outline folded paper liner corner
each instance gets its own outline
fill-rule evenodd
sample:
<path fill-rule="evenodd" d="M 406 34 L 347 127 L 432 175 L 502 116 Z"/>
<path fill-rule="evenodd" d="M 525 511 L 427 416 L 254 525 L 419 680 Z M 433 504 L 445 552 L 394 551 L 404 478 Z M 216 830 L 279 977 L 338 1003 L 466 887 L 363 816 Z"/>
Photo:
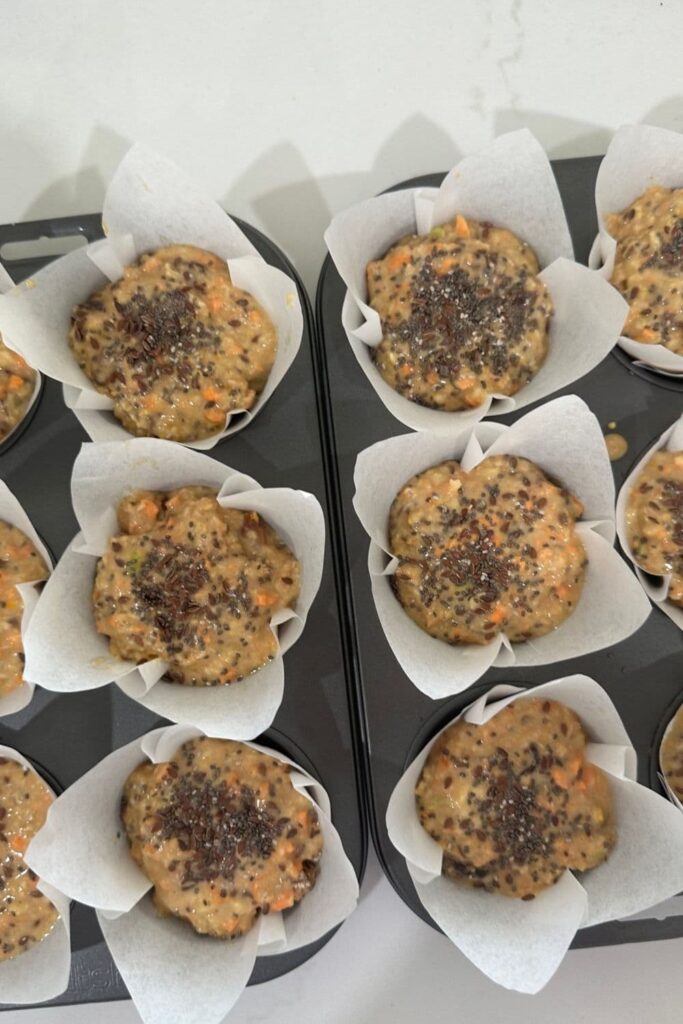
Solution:
<path fill-rule="evenodd" d="M 33 612 L 25 642 L 25 674 L 31 681 L 56 692 L 73 692 L 97 688 L 114 681 L 130 697 L 171 721 L 189 723 L 217 735 L 249 740 L 269 727 L 283 698 L 284 672 L 282 656 L 300 636 L 321 580 L 325 538 L 324 516 L 316 498 L 305 492 L 283 488 L 261 488 L 258 483 L 204 454 L 157 438 L 125 441 L 83 445 L 74 465 L 71 488 L 74 510 L 81 529 L 60 559 Z M 213 687 L 191 687 L 163 680 L 168 664 L 158 658 L 138 666 L 110 654 L 108 639 L 96 632 L 91 597 L 97 559 L 117 529 L 116 508 L 121 497 L 135 489 L 170 490 L 187 485 L 203 485 L 216 489 L 221 506 L 259 512 L 293 551 L 301 565 L 301 590 L 294 609 L 284 609 L 274 615 L 270 624 L 279 641 L 279 655 L 240 681 Z"/>
<path fill-rule="evenodd" d="M 0 442 L 0 445 L 6 445 L 28 416 L 39 397 L 42 385 L 42 376 L 38 370 L 35 370 L 35 381 L 32 394 L 22 417 Z M 14 281 L 0 262 L 0 296 L 5 295 L 15 287 Z M 8 348 L 6 339 L 2 339 Z"/>
<path fill-rule="evenodd" d="M 618 496 L 616 508 L 616 527 L 620 545 L 633 564 L 636 575 L 649 599 L 683 631 L 683 609 L 667 599 L 671 580 L 671 575 L 656 576 L 641 569 L 634 557 L 628 541 L 627 522 L 627 515 L 630 496 L 637 479 L 655 452 L 664 449 L 673 452 L 683 452 L 683 415 L 667 429 L 640 460 L 624 482 Z"/>
<path fill-rule="evenodd" d="M 119 280 L 125 267 L 143 254 L 170 244 L 191 244 L 212 252 L 227 261 L 232 282 L 255 297 L 275 324 L 278 340 L 276 358 L 265 386 L 251 409 L 227 418 L 224 431 L 186 446 L 205 451 L 222 439 L 244 428 L 261 410 L 293 362 L 300 345 L 303 331 L 303 316 L 295 282 L 278 269 L 267 264 L 234 221 L 175 165 L 139 144 L 130 149 L 115 172 L 104 198 L 103 227 L 107 237 L 70 253 L 49 264 L 29 280 L 0 296 L 0 330 L 9 346 L 19 352 L 29 363 L 64 384 L 65 401 L 94 441 L 123 440 L 131 436 L 112 414 L 113 402 L 97 390 L 78 365 L 67 343 L 72 309 L 110 281 Z"/>
<path fill-rule="evenodd" d="M 0 521 L 6 522 L 22 531 L 28 538 L 45 561 L 48 571 L 52 571 L 52 560 L 50 554 L 40 538 L 23 508 L 3 480 L 0 480 Z M 0 696 L 0 717 L 18 712 L 27 706 L 33 697 L 34 685 L 28 681 L 24 671 L 24 680 L 18 688 L 7 694 Z M 29 624 L 37 603 L 42 581 L 24 583 L 16 585 L 23 604 L 21 624 L 21 631 L 24 644 Z"/>
<path fill-rule="evenodd" d="M 490 668 L 547 664 L 586 654 L 616 644 L 638 630 L 650 612 L 650 605 L 632 572 L 614 548 L 614 482 L 599 422 L 580 398 L 571 395 L 550 401 L 509 426 L 483 422 L 453 438 L 433 433 L 408 434 L 382 441 L 360 453 L 356 462 L 354 508 L 370 538 L 368 562 L 374 602 L 384 633 L 404 672 L 421 691 L 436 700 L 465 690 Z M 410 619 L 393 593 L 390 580 L 399 563 L 390 551 L 388 537 L 389 510 L 396 494 L 413 475 L 448 459 L 457 459 L 465 470 L 470 470 L 488 455 L 510 454 L 529 459 L 583 501 L 584 513 L 576 527 L 589 559 L 582 594 L 573 613 L 552 633 L 513 645 L 501 633 L 487 645 L 450 645 L 429 635 Z"/>
<path fill-rule="evenodd" d="M 27 1004 L 40 1003 L 56 997 L 65 991 L 68 985 L 71 959 L 70 938 L 70 900 L 59 888 L 40 878 L 36 887 L 53 903 L 60 916 L 48 935 L 15 959 L 4 961 L 0 966 L 0 1002 L 7 1004 Z M 5 746 L 0 746 L 0 756 L 17 762 L 35 773 L 33 765 L 20 752 Z"/>
<path fill-rule="evenodd" d="M 404 857 L 421 903 L 450 940 L 481 970 L 499 985 L 525 993 L 539 992 L 555 973 L 578 929 L 638 913 L 683 890 L 683 816 L 663 797 L 635 782 L 637 757 L 615 707 L 603 689 L 592 679 L 577 674 L 532 688 L 527 695 L 556 700 L 572 708 L 581 718 L 589 740 L 586 756 L 609 774 L 617 823 L 617 842 L 608 860 L 579 878 L 567 870 L 556 884 L 527 902 L 463 886 L 441 875 L 443 850 L 420 825 L 416 810 L 414 789 L 432 743 L 411 763 L 392 793 L 385 818 L 391 843 Z M 522 691 L 513 686 L 497 685 L 463 711 L 468 722 L 483 724 Z"/>
<path fill-rule="evenodd" d="M 257 956 L 281 953 L 313 942 L 341 923 L 354 909 L 358 898 L 358 882 L 330 816 L 330 803 L 324 788 L 287 757 L 266 747 L 249 745 L 293 766 L 292 784 L 316 806 L 324 839 L 317 885 L 288 914 L 274 913 L 262 918 L 245 936 L 228 941 L 214 940 L 198 935 L 184 922 L 159 915 L 145 896 L 152 885 L 132 859 L 120 819 L 120 797 L 127 777 L 146 757 L 155 764 L 169 759 L 184 742 L 202 734 L 197 728 L 179 725 L 156 729 L 112 753 L 68 789 L 51 808 L 44 829 L 30 847 L 30 867 L 54 883 L 58 880 L 71 897 L 96 908 L 104 939 L 145 1024 L 168 1024 L 169 1020 L 190 1024 L 218 1024 L 233 1005 L 247 983 Z"/>
<path fill-rule="evenodd" d="M 401 422 L 412 429 L 453 434 L 490 415 L 500 415 L 536 402 L 585 375 L 606 356 L 616 343 L 627 313 L 627 303 L 601 276 L 574 262 L 570 235 L 558 188 L 545 152 L 527 129 L 501 136 L 475 154 L 464 158 L 445 178 L 439 189 L 415 188 L 386 193 L 353 206 L 335 217 L 325 233 L 328 250 L 347 288 L 342 313 L 342 323 L 357 361 L 386 408 Z M 458 214 L 507 228 L 534 248 L 554 305 L 547 358 L 535 377 L 514 396 L 495 395 L 474 409 L 451 412 L 428 408 L 403 397 L 386 383 L 373 363 L 370 350 L 382 340 L 379 314 L 367 304 L 366 267 L 369 262 L 382 256 L 401 236 L 410 233 L 424 234 Z"/>
<path fill-rule="evenodd" d="M 597 177 L 595 195 L 599 230 L 590 253 L 589 264 L 609 282 L 613 273 L 617 243 L 607 230 L 606 216 L 622 211 L 654 184 L 670 188 L 683 188 L 683 134 L 651 125 L 625 125 L 616 132 L 601 163 Z M 671 376 L 683 375 L 683 356 L 675 353 L 662 344 L 644 344 L 622 335 L 617 343 L 637 364 Z"/>

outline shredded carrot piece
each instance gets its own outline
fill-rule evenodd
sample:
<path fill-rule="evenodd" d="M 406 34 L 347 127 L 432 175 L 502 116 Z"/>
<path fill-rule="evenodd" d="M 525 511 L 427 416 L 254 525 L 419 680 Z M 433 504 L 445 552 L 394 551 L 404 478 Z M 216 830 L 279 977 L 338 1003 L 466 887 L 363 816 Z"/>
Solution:
<path fill-rule="evenodd" d="M 642 329 L 642 338 L 647 341 L 651 341 L 655 339 L 656 335 L 654 331 L 648 328 Z"/>
<path fill-rule="evenodd" d="M 248 315 L 248 318 L 252 323 L 257 324 L 262 322 L 262 316 L 260 312 L 255 309 L 251 309 Z"/>
<path fill-rule="evenodd" d="M 201 393 L 203 398 L 207 401 L 211 401 L 216 402 L 220 399 L 220 394 L 218 390 L 211 386 L 207 386 Z"/>
<path fill-rule="evenodd" d="M 410 251 L 407 247 L 403 246 L 394 250 L 394 251 L 388 259 L 387 264 L 388 267 L 392 272 L 399 269 L 407 264 L 410 258 Z"/>
<path fill-rule="evenodd" d="M 225 423 L 225 412 L 217 408 L 212 408 L 204 411 L 204 418 L 213 423 Z"/>
<path fill-rule="evenodd" d="M 255 596 L 254 600 L 256 605 L 260 607 L 269 607 L 277 603 L 278 599 L 276 595 L 265 593 L 267 592 L 258 592 Z"/>
<path fill-rule="evenodd" d="M 271 902 L 270 908 L 272 912 L 275 912 L 283 910 L 292 906 L 294 902 L 294 896 L 293 891 L 290 890 Z"/>
<path fill-rule="evenodd" d="M 569 780 L 567 772 L 563 768 L 555 767 L 551 773 L 552 778 L 556 785 L 563 789 L 567 789 L 569 785 Z"/>
<path fill-rule="evenodd" d="M 9 390 L 14 391 L 20 390 L 24 384 L 24 380 L 19 376 L 12 373 L 9 378 L 8 383 Z"/>
<path fill-rule="evenodd" d="M 456 234 L 460 237 L 470 237 L 471 234 L 469 226 L 466 220 L 462 215 L 458 214 L 455 220 L 455 228 Z"/>
<path fill-rule="evenodd" d="M 14 852 L 24 853 L 28 845 L 28 840 L 24 836 L 14 835 L 9 838 L 9 845 Z"/>
<path fill-rule="evenodd" d="M 404 364 L 399 367 L 398 373 L 401 377 L 406 378 L 412 375 L 414 368 L 412 364 Z"/>

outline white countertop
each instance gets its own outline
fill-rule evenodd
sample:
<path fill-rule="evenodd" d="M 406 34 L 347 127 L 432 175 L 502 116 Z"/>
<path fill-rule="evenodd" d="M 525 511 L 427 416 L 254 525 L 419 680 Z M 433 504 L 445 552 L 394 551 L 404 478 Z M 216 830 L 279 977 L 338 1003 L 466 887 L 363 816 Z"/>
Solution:
<path fill-rule="evenodd" d="M 683 97 L 674 95 L 683 26 L 683 6 L 679 0 L 426 0 L 418 5 L 401 0 L 198 0 L 194 5 L 173 0 L 68 0 L 0 0 L 0 223 L 98 210 L 109 174 L 132 141 L 142 139 L 179 162 L 233 212 L 262 228 L 290 254 L 312 292 L 324 251 L 322 233 L 334 211 L 407 177 L 448 167 L 462 154 L 503 131 L 526 125 L 536 133 L 552 157 L 603 152 L 613 129 L 625 121 L 642 121 L 683 130 Z M 678 1022 L 683 994 L 683 941 L 572 952 L 546 990 L 535 998 L 505 992 L 488 981 L 443 939 L 411 914 L 382 877 L 372 857 L 358 910 L 319 955 L 288 976 L 246 992 L 229 1019 L 240 1024 L 319 1022 L 326 1024 L 411 1024 L 429 1014 L 434 1021 L 578 1024 Z M 82 1024 L 125 1024 L 139 1019 L 128 1003 L 89 1008 L 6 1013 L 0 1024 Z"/>

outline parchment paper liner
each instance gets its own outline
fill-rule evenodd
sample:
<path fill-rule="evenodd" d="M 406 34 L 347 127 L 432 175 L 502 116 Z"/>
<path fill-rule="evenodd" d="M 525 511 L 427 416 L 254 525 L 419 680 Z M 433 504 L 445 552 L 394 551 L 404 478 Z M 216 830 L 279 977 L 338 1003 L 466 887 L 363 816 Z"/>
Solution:
<path fill-rule="evenodd" d="M 380 442 L 362 452 L 356 461 L 354 508 L 371 540 L 368 561 L 375 607 L 387 639 L 404 672 L 421 691 L 436 699 L 466 690 L 492 666 L 501 667 L 547 664 L 599 650 L 623 640 L 641 626 L 649 613 L 648 604 L 632 573 L 614 549 L 614 483 L 601 429 L 594 415 L 577 395 L 553 400 L 527 414 L 510 427 L 485 422 L 454 437 L 430 433 L 403 435 Z M 500 634 L 487 645 L 450 645 L 427 634 L 409 618 L 393 593 L 389 579 L 398 565 L 388 548 L 388 515 L 393 498 L 413 474 L 455 457 L 468 471 L 486 455 L 512 454 L 529 459 L 580 498 L 584 505 L 584 516 L 576 526 L 589 558 L 583 592 L 575 610 L 558 629 L 542 637 L 513 645 Z"/>
<path fill-rule="evenodd" d="M 659 745 L 657 762 L 658 766 L 658 777 L 670 800 L 679 810 L 683 811 L 683 804 L 669 783 L 662 766 L 661 759 L 663 744 L 673 724 L 674 720 L 683 706 L 682 702 L 676 709 L 670 718 Z"/>
<path fill-rule="evenodd" d="M 500 415 L 536 402 L 585 375 L 607 355 L 618 339 L 627 311 L 627 303 L 596 274 L 573 262 L 573 250 L 561 199 L 547 156 L 532 134 L 525 129 L 501 136 L 474 155 L 466 157 L 446 176 L 440 188 L 405 189 L 366 200 L 337 215 L 324 234 L 328 249 L 347 288 L 342 313 L 342 323 L 358 363 L 387 409 L 401 422 L 414 429 L 453 434 L 488 416 Z M 534 248 L 555 308 L 550 330 L 550 345 L 546 361 L 532 381 L 512 397 L 496 395 L 475 409 L 451 412 L 426 408 L 400 395 L 384 381 L 372 361 L 370 351 L 383 337 L 378 313 L 367 305 L 366 265 L 381 255 L 404 234 L 414 231 L 423 234 L 459 214 L 508 228 Z"/>
<path fill-rule="evenodd" d="M 0 963 L 0 1002 L 8 1004 L 30 1004 L 43 1002 L 56 997 L 66 990 L 68 984 L 71 958 L 70 939 L 70 900 L 59 890 L 41 878 L 36 887 L 53 903 L 60 915 L 51 932 L 40 942 L 35 944 L 15 959 Z M 0 745 L 0 756 L 16 761 L 35 774 L 39 774 L 29 760 L 16 750 Z"/>
<path fill-rule="evenodd" d="M 395 788 L 388 805 L 386 819 L 390 840 L 404 857 L 421 903 L 446 935 L 478 968 L 503 987 L 532 994 L 540 990 L 555 973 L 578 928 L 635 914 L 675 894 L 683 889 L 683 818 L 666 799 L 635 782 L 637 757 L 613 703 L 595 680 L 577 674 L 532 688 L 527 695 L 557 700 L 569 706 L 580 716 L 589 739 L 588 758 L 610 774 L 618 828 L 617 843 L 608 860 L 579 880 L 568 870 L 555 885 L 528 902 L 468 888 L 441 876 L 442 850 L 419 824 L 413 791 L 432 742 L 413 761 Z M 480 725 L 521 692 L 517 687 L 499 684 L 463 711 L 467 719 Z"/>
<path fill-rule="evenodd" d="M 630 493 L 638 477 L 653 454 L 660 449 L 666 449 L 670 451 L 683 451 L 683 415 L 662 434 L 658 440 L 639 461 L 627 478 L 619 492 L 616 507 L 616 527 L 620 545 L 633 564 L 636 575 L 649 599 L 683 631 L 683 608 L 678 607 L 667 599 L 671 580 L 671 574 L 659 576 L 642 570 L 633 556 L 628 540 L 626 518 Z"/>
<path fill-rule="evenodd" d="M 121 277 L 124 268 L 142 254 L 169 244 L 191 244 L 207 249 L 227 261 L 233 283 L 252 294 L 266 310 L 278 330 L 277 356 L 265 387 L 252 409 L 226 423 L 226 430 L 200 441 L 188 442 L 188 447 L 207 451 L 220 440 L 244 428 L 257 415 L 284 376 L 299 350 L 303 329 L 303 317 L 295 283 L 281 271 L 266 263 L 233 220 L 175 165 L 138 144 L 128 152 L 114 174 L 104 199 L 103 226 L 107 238 L 76 250 L 49 264 L 32 278 L 0 297 L 0 330 L 9 346 L 22 354 L 29 363 L 64 384 L 64 399 L 94 441 L 125 440 L 131 436 L 112 414 L 113 401 L 96 391 L 73 357 L 67 341 L 72 308 L 108 283 Z"/>
<path fill-rule="evenodd" d="M 607 232 L 606 217 L 612 213 L 617 213 L 626 208 L 650 186 L 656 184 L 671 188 L 683 188 L 683 134 L 650 125 L 628 125 L 620 128 L 615 134 L 600 165 L 596 182 L 596 206 L 599 230 L 589 257 L 589 265 L 609 281 L 613 272 L 617 241 Z M 683 375 L 683 356 L 676 354 L 661 344 L 644 344 L 622 335 L 617 343 L 637 363 L 669 377 Z"/>
<path fill-rule="evenodd" d="M 0 480 L 0 519 L 21 530 L 28 538 L 45 561 L 48 571 L 52 571 L 53 566 L 50 554 L 41 540 L 24 510 L 4 481 Z M 18 688 L 0 698 L 0 716 L 10 715 L 21 710 L 30 703 L 34 692 L 34 685 L 27 680 L 24 672 L 24 680 Z M 22 639 L 25 644 L 29 622 L 37 603 L 40 590 L 43 585 L 40 580 L 16 585 L 23 603 L 21 626 Z"/>
<path fill-rule="evenodd" d="M 22 425 L 33 408 L 39 396 L 42 385 L 42 376 L 38 370 L 34 370 L 35 374 L 35 381 L 33 391 L 31 397 L 21 418 L 14 426 L 0 441 L 0 451 L 6 450 L 15 434 Z M 15 286 L 14 281 L 0 262 L 0 296 L 7 294 Z M 10 347 L 3 336 L 2 340 L 6 347 Z"/>
<path fill-rule="evenodd" d="M 249 745 L 293 766 L 292 781 L 296 789 L 311 800 L 318 813 L 324 841 L 320 874 L 315 887 L 288 914 L 273 913 L 261 919 L 247 935 L 227 942 L 196 935 L 184 922 L 159 916 L 148 899 L 143 899 L 151 884 L 130 856 L 120 820 L 120 798 L 126 778 L 147 756 L 154 763 L 170 759 L 184 741 L 202 734 L 191 726 L 171 726 L 152 731 L 110 754 L 64 793 L 52 807 L 45 826 L 30 848 L 30 867 L 54 883 L 58 882 L 73 898 L 96 908 L 104 938 L 145 1024 L 167 1024 L 170 1020 L 189 1024 L 219 1024 L 245 988 L 257 955 L 273 955 L 311 943 L 342 922 L 354 909 L 358 896 L 358 882 L 330 818 L 330 802 L 324 788 L 290 759 L 264 746 Z"/>
<path fill-rule="evenodd" d="M 324 552 L 324 517 L 317 500 L 309 493 L 282 488 L 262 489 L 258 483 L 204 454 L 159 439 L 133 439 L 123 442 L 83 445 L 73 467 L 72 500 L 81 530 L 63 554 L 36 607 L 25 641 L 26 677 L 52 691 L 69 692 L 99 688 L 114 680 L 127 695 L 172 721 L 186 722 L 219 735 L 239 739 L 253 738 L 270 725 L 283 697 L 284 675 L 282 656 L 301 635 L 310 606 L 320 585 Z M 215 487 L 224 506 L 260 512 L 293 551 L 301 565 L 301 590 L 295 608 L 276 613 L 270 623 L 279 640 L 280 655 L 241 681 L 215 687 L 192 687 L 163 681 L 167 664 L 158 659 L 137 666 L 110 655 L 108 639 L 96 633 L 91 599 L 96 563 L 110 536 L 117 532 L 116 507 L 121 497 L 137 487 L 166 490 L 190 484 Z"/>

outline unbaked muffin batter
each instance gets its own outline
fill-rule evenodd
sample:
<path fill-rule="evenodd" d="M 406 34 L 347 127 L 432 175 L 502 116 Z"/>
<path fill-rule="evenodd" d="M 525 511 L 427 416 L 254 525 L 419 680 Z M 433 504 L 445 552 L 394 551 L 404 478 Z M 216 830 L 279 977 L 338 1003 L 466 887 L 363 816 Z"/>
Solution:
<path fill-rule="evenodd" d="M 416 804 L 421 824 L 445 851 L 442 871 L 448 877 L 471 886 L 527 900 L 556 882 L 566 868 L 583 871 L 605 862 L 617 839 L 611 791 L 605 773 L 585 759 L 586 738 L 580 721 L 574 712 L 558 702 L 528 697 L 516 699 L 482 726 L 471 725 L 462 718 L 443 732 L 433 744 L 416 787 Z"/>
<path fill-rule="evenodd" d="M 661 770 L 670 788 L 680 800 L 683 800 L 683 704 L 681 704 L 667 729 L 660 748 L 660 764 Z"/>
<path fill-rule="evenodd" d="M 291 783 L 288 765 L 239 742 L 201 738 L 185 742 L 170 762 L 140 765 L 129 777 L 125 786 L 121 812 L 132 855 L 154 886 L 153 899 L 158 911 L 184 919 L 199 933 L 221 938 L 234 938 L 250 930 L 261 914 L 285 910 L 301 900 L 316 882 L 323 843 L 317 813 L 311 801 L 297 791 Z"/>
<path fill-rule="evenodd" d="M 582 504 L 564 488 L 549 481 L 543 472 L 529 460 L 507 455 L 489 456 L 467 473 L 454 461 L 444 462 L 412 477 L 393 501 L 389 519 L 390 552 L 399 559 L 399 566 L 391 578 L 395 594 L 411 618 L 430 635 L 452 644 L 487 643 L 500 631 L 516 643 L 545 634 L 556 628 L 572 613 L 580 597 L 587 559 L 574 525 L 583 512 Z"/>
<path fill-rule="evenodd" d="M 606 218 L 607 231 L 618 241 L 611 282 L 629 302 L 629 313 L 622 333 L 634 340 L 646 344 L 661 344 L 678 354 L 683 354 L 683 188 L 670 189 L 654 184 L 624 210 Z"/>
<path fill-rule="evenodd" d="M 0 696 L 6 695 L 19 687 L 23 680 L 24 654 L 21 633 L 21 623 L 23 612 L 23 602 L 15 584 L 45 580 L 49 572 L 44 560 L 23 532 L 0 519 Z"/>
<path fill-rule="evenodd" d="M 0 960 L 12 959 L 25 952 L 50 933 L 59 915 L 52 902 L 38 890 L 38 878 L 25 864 L 23 857 L 30 841 L 44 824 L 48 809 L 54 798 L 51 792 L 37 774 L 16 761 L 0 756 Z"/>
<path fill-rule="evenodd" d="M 278 338 L 272 321 L 252 296 L 233 285 L 225 261 L 202 249 L 174 244 L 147 255 L 125 269 L 122 279 L 101 289 L 73 311 L 69 342 L 77 361 L 98 390 L 114 399 L 114 414 L 131 434 L 191 442 L 224 430 L 227 413 L 251 408 L 263 388 L 275 358 Z"/>
<path fill-rule="evenodd" d="M 660 450 L 651 457 L 633 485 L 628 501 L 626 516 L 628 541 L 635 560 L 642 569 L 656 575 L 671 574 L 668 600 L 683 607 L 683 452 Z"/>
<path fill-rule="evenodd" d="M 533 250 L 508 230 L 458 217 L 454 221 L 432 230 L 428 236 L 408 235 L 367 268 L 368 301 L 381 317 L 383 339 L 371 352 L 380 374 L 394 390 L 419 404 L 449 411 L 478 406 L 492 393 L 513 395 L 533 378 L 546 358 L 552 304 L 548 291 L 538 275 L 539 266 Z"/>
<path fill-rule="evenodd" d="M 277 653 L 277 640 L 269 624 L 274 613 L 295 603 L 300 587 L 300 563 L 275 532 L 257 513 L 222 508 L 210 488 L 190 486 L 167 492 L 135 491 L 121 500 L 118 510 L 119 534 L 111 538 L 97 565 L 93 602 L 97 630 L 110 638 L 110 649 L 114 656 L 139 663 L 158 658 L 169 661 L 168 678 L 185 685 L 208 686 L 235 682 L 262 666 Z"/>
<path fill-rule="evenodd" d="M 0 339 L 0 442 L 4 439 L 24 417 L 35 388 L 36 374 L 20 355 L 10 350 Z"/>

